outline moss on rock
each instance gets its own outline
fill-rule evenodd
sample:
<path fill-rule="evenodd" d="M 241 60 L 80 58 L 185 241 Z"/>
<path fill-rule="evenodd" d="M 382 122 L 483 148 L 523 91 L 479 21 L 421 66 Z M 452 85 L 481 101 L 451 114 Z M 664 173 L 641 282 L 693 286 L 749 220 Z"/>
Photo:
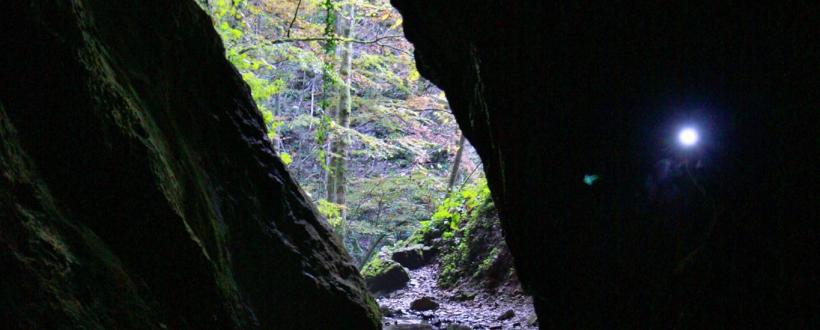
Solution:
<path fill-rule="evenodd" d="M 436 251 L 439 264 L 438 286 L 451 287 L 462 281 L 482 282 L 486 286 L 494 286 L 514 278 L 512 257 L 504 239 L 497 212 L 486 184 L 483 180 L 455 192 L 440 203 L 430 219 L 422 222 L 422 226 L 396 247 L 396 252 L 403 251 L 413 252 L 424 246 L 428 249 Z"/>
<path fill-rule="evenodd" d="M 485 286 L 492 287 L 510 279 L 512 268 L 512 259 L 502 235 L 497 212 L 492 202 L 488 201 L 465 216 L 466 221 L 462 222 L 453 239 L 455 245 L 443 244 L 440 255 L 440 271 L 438 285 L 445 287 L 450 287 L 464 280 L 482 282 Z"/>
<path fill-rule="evenodd" d="M 361 273 L 369 290 L 374 293 L 385 293 L 397 290 L 403 288 L 410 279 L 407 270 L 399 264 L 391 260 L 387 260 L 377 257 L 372 260 L 363 268 Z"/>
<path fill-rule="evenodd" d="M 391 259 L 396 262 L 409 269 L 416 269 L 430 262 L 435 255 L 436 249 L 420 244 L 415 244 L 409 246 L 397 249 L 391 253 Z"/>

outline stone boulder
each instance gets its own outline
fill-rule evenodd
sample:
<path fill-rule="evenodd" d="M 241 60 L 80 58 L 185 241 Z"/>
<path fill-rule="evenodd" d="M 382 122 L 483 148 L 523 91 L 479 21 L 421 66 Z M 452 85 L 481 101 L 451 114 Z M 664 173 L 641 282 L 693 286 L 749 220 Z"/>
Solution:
<path fill-rule="evenodd" d="M 384 294 L 400 289 L 406 286 L 410 279 L 408 271 L 399 264 L 391 260 L 385 260 L 380 258 L 376 258 L 365 266 L 362 270 L 362 276 L 364 277 L 367 288 L 373 293 Z"/>
<path fill-rule="evenodd" d="M 515 317 L 515 312 L 511 309 L 510 309 L 501 314 L 497 317 L 497 320 L 501 321 L 510 319 L 514 317 Z"/>
<path fill-rule="evenodd" d="M 422 297 L 411 302 L 410 309 L 417 311 L 425 311 L 434 310 L 439 308 L 439 304 L 434 300 L 430 297 Z"/>
<path fill-rule="evenodd" d="M 409 246 L 398 250 L 392 253 L 391 258 L 394 261 L 410 269 L 417 269 L 429 263 L 433 258 L 435 254 L 435 250 L 433 248 L 419 244 Z"/>

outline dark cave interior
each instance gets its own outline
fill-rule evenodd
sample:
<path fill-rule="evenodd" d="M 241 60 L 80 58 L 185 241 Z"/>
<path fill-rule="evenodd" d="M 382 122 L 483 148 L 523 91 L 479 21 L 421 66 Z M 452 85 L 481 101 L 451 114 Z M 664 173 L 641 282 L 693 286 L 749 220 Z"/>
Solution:
<path fill-rule="evenodd" d="M 561 1 L 392 1 L 404 17 L 404 33 L 415 46 L 419 72 L 444 90 L 461 129 L 480 154 L 521 283 L 533 296 L 541 328 L 809 328 L 820 323 L 816 293 L 818 237 L 820 121 L 818 29 L 810 27 L 820 18 L 820 5 L 806 1 L 748 4 L 707 1 L 632 2 L 615 4 Z M 0 325 L 5 328 L 209 328 L 378 329 L 379 311 L 346 252 L 282 165 L 269 143 L 246 85 L 225 59 L 223 47 L 208 18 L 193 1 L 15 1 L 0 14 L 0 42 L 0 183 Z M 681 150 L 675 140 L 681 125 L 697 125 L 701 134 L 697 150 Z M 694 180 L 696 190 L 672 192 L 670 180 Z"/>

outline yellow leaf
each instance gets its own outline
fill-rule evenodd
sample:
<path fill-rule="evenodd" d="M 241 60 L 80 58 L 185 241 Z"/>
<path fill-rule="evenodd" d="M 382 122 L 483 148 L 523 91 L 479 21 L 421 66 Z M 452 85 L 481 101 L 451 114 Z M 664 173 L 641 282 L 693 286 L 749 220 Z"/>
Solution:
<path fill-rule="evenodd" d="M 289 165 L 293 160 L 289 153 L 283 152 L 278 154 L 280 155 L 279 156 L 284 165 Z"/>
<path fill-rule="evenodd" d="M 413 82 L 417 81 L 420 77 L 420 73 L 417 70 L 413 69 L 412 69 L 409 74 L 408 76 L 408 80 L 412 82 Z"/>
<path fill-rule="evenodd" d="M 400 18 L 388 29 L 395 29 L 400 26 L 403 22 L 403 20 L 404 19 Z"/>

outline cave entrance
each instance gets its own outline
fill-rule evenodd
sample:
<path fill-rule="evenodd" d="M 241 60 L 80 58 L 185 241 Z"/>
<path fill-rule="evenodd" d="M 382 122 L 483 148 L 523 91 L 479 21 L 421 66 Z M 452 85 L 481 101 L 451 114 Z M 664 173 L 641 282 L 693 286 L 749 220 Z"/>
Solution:
<path fill-rule="evenodd" d="M 296 0 L 280 1 L 258 0 L 206 0 L 199 3 L 211 16 L 225 46 L 227 57 L 243 76 L 262 115 L 270 138 L 284 164 L 340 238 L 382 304 L 399 311 L 421 294 L 410 289 L 438 292 L 443 310 L 466 307 L 441 302 L 454 296 L 466 305 L 492 296 L 477 287 L 494 289 L 508 286 L 509 296 L 516 293 L 512 261 L 504 242 L 479 157 L 458 129 L 443 92 L 417 72 L 411 44 L 403 36 L 401 15 L 385 0 Z M 533 312 L 527 297 L 520 299 L 526 310 L 505 318 L 511 322 Z M 487 307 L 486 318 L 496 320 L 506 306 Z M 474 316 L 472 325 L 486 321 Z M 404 273 L 395 278 L 390 269 Z"/>

